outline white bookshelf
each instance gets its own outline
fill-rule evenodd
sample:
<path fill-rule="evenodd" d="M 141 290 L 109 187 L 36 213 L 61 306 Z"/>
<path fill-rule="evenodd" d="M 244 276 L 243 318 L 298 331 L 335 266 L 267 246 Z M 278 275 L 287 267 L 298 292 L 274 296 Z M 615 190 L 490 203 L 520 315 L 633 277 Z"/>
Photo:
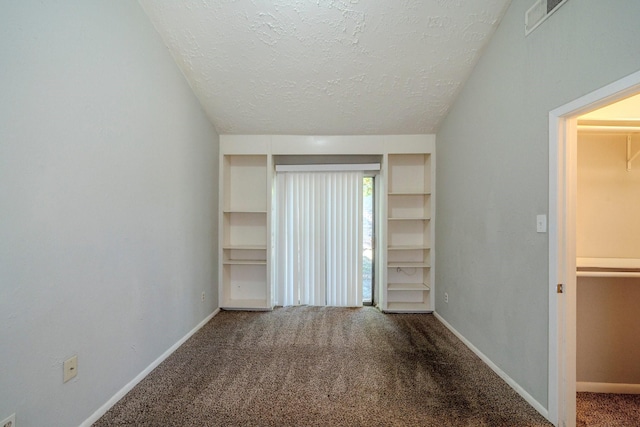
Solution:
<path fill-rule="evenodd" d="M 268 155 L 238 154 L 222 154 L 221 159 L 221 187 L 220 200 L 223 207 L 220 234 L 222 251 L 220 262 L 221 279 L 220 306 L 225 309 L 265 310 L 271 308 L 269 286 L 268 257 L 268 216 L 270 187 L 269 161 Z"/>
<path fill-rule="evenodd" d="M 390 312 L 433 312 L 432 267 L 432 225 L 431 220 L 433 211 L 432 200 L 432 155 L 428 153 L 407 153 L 397 154 L 389 153 L 387 157 L 386 186 L 386 281 L 383 310 Z"/>

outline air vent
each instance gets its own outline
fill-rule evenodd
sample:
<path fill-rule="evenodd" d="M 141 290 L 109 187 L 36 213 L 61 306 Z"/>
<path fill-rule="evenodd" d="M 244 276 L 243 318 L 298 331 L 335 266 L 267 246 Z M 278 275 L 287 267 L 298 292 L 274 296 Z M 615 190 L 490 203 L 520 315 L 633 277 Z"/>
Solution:
<path fill-rule="evenodd" d="M 537 0 L 527 11 L 525 14 L 525 35 L 529 34 L 541 24 L 554 12 L 562 6 L 568 0 Z"/>

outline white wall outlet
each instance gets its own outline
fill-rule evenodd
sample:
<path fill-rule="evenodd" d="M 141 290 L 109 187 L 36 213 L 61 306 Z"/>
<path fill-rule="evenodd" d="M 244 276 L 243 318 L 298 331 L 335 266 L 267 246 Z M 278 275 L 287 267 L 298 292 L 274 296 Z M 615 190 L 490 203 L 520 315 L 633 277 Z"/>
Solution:
<path fill-rule="evenodd" d="M 70 358 L 64 361 L 63 366 L 63 382 L 66 383 L 77 375 L 77 355 L 75 355 Z"/>
<path fill-rule="evenodd" d="M 16 424 L 15 413 L 10 416 L 2 421 L 0 421 L 0 427 L 16 427 Z"/>
<path fill-rule="evenodd" d="M 201 297 L 201 299 L 204 303 L 205 299 L 205 292 L 202 292 Z"/>
<path fill-rule="evenodd" d="M 445 303 L 448 303 L 449 301 L 448 293 L 446 291 L 444 294 L 444 299 Z"/>
<path fill-rule="evenodd" d="M 543 214 L 541 214 L 536 216 L 536 228 L 538 233 L 546 233 L 547 229 L 547 216 Z"/>

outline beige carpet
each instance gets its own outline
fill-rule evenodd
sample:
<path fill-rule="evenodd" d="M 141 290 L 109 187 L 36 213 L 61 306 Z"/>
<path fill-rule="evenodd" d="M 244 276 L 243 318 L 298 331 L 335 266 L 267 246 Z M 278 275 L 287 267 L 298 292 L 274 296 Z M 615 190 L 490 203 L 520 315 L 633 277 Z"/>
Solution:
<path fill-rule="evenodd" d="M 636 427 L 640 426 L 640 395 L 620 394 L 581 393 L 577 393 L 576 405 L 577 413 L 577 427 Z"/>
<path fill-rule="evenodd" d="M 94 426 L 437 426 L 551 426 L 547 422 L 431 315 L 388 315 L 370 307 L 355 309 L 308 307 L 279 308 L 271 312 L 221 312 L 138 385 L 99 420 Z"/>

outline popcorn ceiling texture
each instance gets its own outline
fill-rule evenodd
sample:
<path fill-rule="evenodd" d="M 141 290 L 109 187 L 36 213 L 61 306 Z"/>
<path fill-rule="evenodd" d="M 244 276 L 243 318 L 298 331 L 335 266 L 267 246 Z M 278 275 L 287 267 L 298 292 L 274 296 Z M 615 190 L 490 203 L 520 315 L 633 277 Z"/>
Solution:
<path fill-rule="evenodd" d="M 303 135 L 400 134 L 433 133 L 446 113 L 508 5 L 509 0 L 380 0 L 374 1 L 340 0 L 139 0 L 176 60 L 218 131 L 223 134 L 299 134 Z"/>

